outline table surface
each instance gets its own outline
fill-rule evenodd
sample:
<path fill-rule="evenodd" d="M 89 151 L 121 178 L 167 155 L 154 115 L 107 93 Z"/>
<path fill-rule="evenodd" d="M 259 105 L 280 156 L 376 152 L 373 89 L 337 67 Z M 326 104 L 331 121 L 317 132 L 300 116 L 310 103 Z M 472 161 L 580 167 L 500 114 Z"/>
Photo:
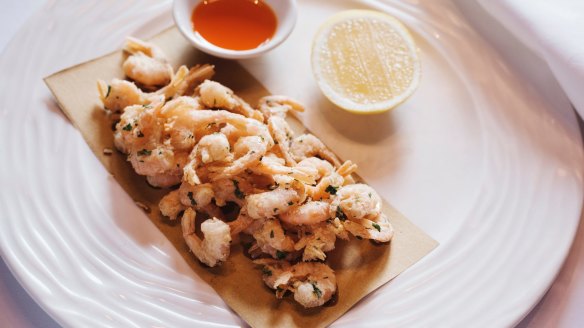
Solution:
<path fill-rule="evenodd" d="M 584 276 L 584 212 L 580 219 L 581 223 L 569 255 L 560 272 L 550 289 L 524 320 L 519 323 L 517 327 L 524 328 L 555 327 L 580 327 L 584 325 Z M 27 294 L 10 271 L 2 258 L 0 262 L 0 312 L 2 316 L 3 323 L 10 327 L 60 327 L 57 323 Z M 12 38 L 35 10 L 42 6 L 45 0 L 22 0 L 3 3 L 0 13 L 0 54 Z M 580 126 L 584 127 L 581 120 L 579 120 Z"/>

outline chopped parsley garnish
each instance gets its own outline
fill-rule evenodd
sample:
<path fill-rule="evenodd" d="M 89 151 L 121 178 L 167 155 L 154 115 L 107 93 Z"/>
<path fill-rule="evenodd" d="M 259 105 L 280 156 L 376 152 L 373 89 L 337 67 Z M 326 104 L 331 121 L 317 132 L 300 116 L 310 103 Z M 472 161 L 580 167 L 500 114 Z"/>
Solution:
<path fill-rule="evenodd" d="M 137 137 L 141 138 L 144 137 L 144 133 L 143 135 L 142 131 L 138 131 Z"/>
<path fill-rule="evenodd" d="M 127 125 L 123 127 L 123 130 L 126 131 L 130 131 L 132 130 L 132 126 L 131 123 L 128 123 Z"/>
<path fill-rule="evenodd" d="M 239 189 L 239 182 L 236 180 L 232 180 L 233 183 L 235 188 L 234 193 L 236 197 L 240 199 L 244 199 L 245 197 L 244 193 Z"/>
<path fill-rule="evenodd" d="M 270 238 L 274 238 L 274 232 L 272 229 L 270 233 Z"/>
<path fill-rule="evenodd" d="M 268 276 L 272 276 L 272 271 L 266 268 L 262 268 L 262 274 Z"/>
<path fill-rule="evenodd" d="M 287 203 L 289 204 L 287 205 L 291 206 L 295 203 L 291 201 Z"/>
<path fill-rule="evenodd" d="M 372 223 L 372 226 L 377 230 L 380 232 L 381 232 L 381 227 L 376 223 Z"/>
<path fill-rule="evenodd" d="M 105 98 L 107 98 L 110 94 L 111 90 L 111 86 L 109 84 L 108 86 Z"/>
<path fill-rule="evenodd" d="M 336 210 L 336 215 L 341 221 L 345 221 L 347 218 L 343 211 L 342 210 L 340 206 L 338 206 Z"/>
<path fill-rule="evenodd" d="M 317 287 L 315 283 L 311 283 L 313 288 L 313 294 L 314 294 L 319 298 L 323 297 L 322 296 L 322 291 Z"/>
<path fill-rule="evenodd" d="M 139 151 L 138 150 L 137 155 L 142 156 L 147 156 L 151 155 L 152 151 L 151 150 L 143 149 Z"/>
<path fill-rule="evenodd" d="M 370 191 L 368 194 L 369 198 L 373 197 L 372 196 L 372 194 Z"/>
<path fill-rule="evenodd" d="M 188 192 L 187 196 L 188 196 L 189 199 L 192 206 L 196 206 L 197 204 L 197 203 L 193 196 L 193 192 Z"/>
<path fill-rule="evenodd" d="M 335 187 L 331 185 L 330 185 L 324 190 L 328 193 L 332 195 L 336 195 L 337 191 L 339 187 Z"/>
<path fill-rule="evenodd" d="M 143 108 L 149 109 L 153 108 L 153 106 L 149 104 L 145 104 L 144 106 L 143 104 Z"/>
<path fill-rule="evenodd" d="M 285 258 L 287 256 L 287 252 L 282 251 L 278 250 L 276 250 L 276 255 L 277 259 L 281 260 Z"/>

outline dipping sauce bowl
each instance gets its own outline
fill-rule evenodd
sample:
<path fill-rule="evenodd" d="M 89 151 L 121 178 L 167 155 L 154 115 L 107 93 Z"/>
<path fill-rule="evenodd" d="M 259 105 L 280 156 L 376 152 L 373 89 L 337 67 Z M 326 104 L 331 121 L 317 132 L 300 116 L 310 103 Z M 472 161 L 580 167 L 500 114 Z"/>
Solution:
<path fill-rule="evenodd" d="M 283 42 L 291 33 L 295 24 L 297 16 L 297 6 L 295 0 L 174 0 L 173 14 L 176 25 L 184 36 L 198 49 L 204 52 L 218 57 L 230 59 L 240 59 L 256 57 L 269 51 Z"/>

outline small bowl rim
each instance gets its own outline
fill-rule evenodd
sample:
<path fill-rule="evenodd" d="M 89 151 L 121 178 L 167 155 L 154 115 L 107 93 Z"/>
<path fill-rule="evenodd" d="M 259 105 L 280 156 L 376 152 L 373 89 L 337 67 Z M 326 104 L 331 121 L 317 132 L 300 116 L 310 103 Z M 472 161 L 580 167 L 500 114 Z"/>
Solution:
<path fill-rule="evenodd" d="M 273 38 L 266 43 L 261 45 L 256 48 L 247 50 L 235 50 L 222 48 L 213 44 L 205 39 L 199 34 L 200 39 L 196 37 L 195 32 L 191 27 L 180 23 L 179 15 L 188 15 L 188 22 L 192 21 L 190 17 L 195 6 L 205 0 L 174 0 L 172 13 L 175 24 L 183 35 L 196 48 L 208 54 L 218 57 L 228 59 L 243 59 L 256 57 L 273 49 L 285 41 L 294 29 L 297 19 L 297 5 L 296 0 L 277 0 L 280 1 L 288 1 L 290 8 L 284 16 L 279 15 L 272 7 L 272 9 L 278 21 L 278 25 Z M 196 4 L 190 8 L 188 13 L 183 12 L 179 6 L 178 2 L 187 2 L 187 7 L 191 1 Z M 285 21 L 288 23 L 283 26 L 280 23 Z"/>

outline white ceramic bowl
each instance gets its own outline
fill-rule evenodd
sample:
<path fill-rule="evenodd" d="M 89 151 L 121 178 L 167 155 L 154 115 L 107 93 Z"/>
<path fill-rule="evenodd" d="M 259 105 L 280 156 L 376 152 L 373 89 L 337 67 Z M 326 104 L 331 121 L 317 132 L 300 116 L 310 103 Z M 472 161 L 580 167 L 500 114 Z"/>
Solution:
<path fill-rule="evenodd" d="M 291 33 L 296 22 L 297 14 L 297 9 L 296 0 L 264 0 L 273 10 L 277 18 L 277 27 L 274 36 L 267 42 L 254 49 L 244 50 L 232 50 L 219 47 L 207 41 L 198 33 L 192 30 L 191 15 L 196 5 L 204 0 L 174 0 L 173 11 L 174 20 L 181 33 L 199 50 L 218 57 L 230 59 L 241 59 L 255 57 L 267 52 L 282 43 Z"/>

